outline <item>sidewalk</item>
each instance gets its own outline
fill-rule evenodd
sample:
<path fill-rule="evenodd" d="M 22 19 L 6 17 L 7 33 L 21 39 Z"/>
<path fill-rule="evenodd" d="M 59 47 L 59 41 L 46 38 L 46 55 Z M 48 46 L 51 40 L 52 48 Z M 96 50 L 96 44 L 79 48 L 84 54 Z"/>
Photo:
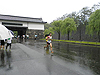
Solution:
<path fill-rule="evenodd" d="M 18 43 L 14 43 L 16 44 L 12 44 L 12 48 L 11 52 L 12 56 L 11 54 L 12 58 L 11 66 L 12 68 L 8 70 L 7 71 L 7 67 L 0 67 L 0 75 L 83 75 L 81 74 L 80 74 L 76 72 L 71 70 L 64 66 L 59 64 L 52 60 L 53 56 L 52 57 L 49 55 L 47 55 L 47 56 L 41 53 L 39 53 L 36 51 L 32 49 L 25 46 L 25 45 Z"/>

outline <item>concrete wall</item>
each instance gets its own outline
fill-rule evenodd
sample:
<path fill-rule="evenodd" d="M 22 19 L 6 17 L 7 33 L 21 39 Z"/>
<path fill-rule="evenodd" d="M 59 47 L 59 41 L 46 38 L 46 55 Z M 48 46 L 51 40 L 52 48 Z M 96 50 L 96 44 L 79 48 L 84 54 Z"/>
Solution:
<path fill-rule="evenodd" d="M 44 30 L 44 24 L 38 23 L 28 23 L 27 27 L 28 25 L 28 29 L 40 30 Z"/>
<path fill-rule="evenodd" d="M 37 35 L 37 39 L 41 39 L 44 38 L 44 30 L 37 30 L 29 29 L 26 31 L 27 32 L 25 33 L 29 35 L 29 39 L 33 39 L 34 41 L 35 36 L 35 32 Z"/>

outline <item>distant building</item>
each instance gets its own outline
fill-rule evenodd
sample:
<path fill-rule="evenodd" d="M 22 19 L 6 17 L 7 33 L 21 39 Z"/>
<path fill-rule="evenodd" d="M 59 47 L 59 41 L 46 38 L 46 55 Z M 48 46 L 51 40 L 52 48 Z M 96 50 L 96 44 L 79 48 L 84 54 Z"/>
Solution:
<path fill-rule="evenodd" d="M 4 25 L 9 29 L 13 31 L 18 31 L 18 35 L 22 36 L 23 35 L 28 34 L 31 39 L 33 39 L 35 34 L 35 32 L 38 36 L 38 38 L 43 38 L 44 33 L 43 35 L 44 29 L 44 24 L 47 22 L 43 22 L 42 19 L 43 18 L 35 18 L 25 17 L 17 16 L 5 15 L 1 15 L 0 13 L 0 24 Z"/>

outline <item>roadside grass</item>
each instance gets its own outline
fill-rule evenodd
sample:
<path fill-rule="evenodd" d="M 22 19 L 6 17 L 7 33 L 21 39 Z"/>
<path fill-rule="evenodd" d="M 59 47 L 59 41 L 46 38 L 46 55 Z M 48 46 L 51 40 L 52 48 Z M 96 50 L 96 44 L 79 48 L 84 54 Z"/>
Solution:
<path fill-rule="evenodd" d="M 82 44 L 89 45 L 96 45 L 100 46 L 100 42 L 94 42 L 82 41 L 78 41 L 66 40 L 61 40 L 53 39 L 53 41 L 65 42 L 72 43 Z M 39 39 L 42 40 L 46 40 L 44 39 Z"/>

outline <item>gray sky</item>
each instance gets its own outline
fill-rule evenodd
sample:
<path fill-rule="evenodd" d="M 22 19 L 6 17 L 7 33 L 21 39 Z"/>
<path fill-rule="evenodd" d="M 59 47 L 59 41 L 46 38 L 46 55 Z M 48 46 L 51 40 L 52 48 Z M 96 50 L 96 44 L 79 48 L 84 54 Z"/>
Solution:
<path fill-rule="evenodd" d="M 84 7 L 89 6 L 87 7 L 91 7 L 95 4 L 99 4 L 97 3 L 100 2 L 100 0 L 0 0 L 0 14 L 9 15 L 20 16 L 27 17 L 38 18 L 42 18 L 43 20 L 44 21 L 49 23 L 58 18 L 59 17 L 63 16 L 64 14 L 68 13 L 68 14 L 75 11 L 77 12 L 83 8 Z"/>

